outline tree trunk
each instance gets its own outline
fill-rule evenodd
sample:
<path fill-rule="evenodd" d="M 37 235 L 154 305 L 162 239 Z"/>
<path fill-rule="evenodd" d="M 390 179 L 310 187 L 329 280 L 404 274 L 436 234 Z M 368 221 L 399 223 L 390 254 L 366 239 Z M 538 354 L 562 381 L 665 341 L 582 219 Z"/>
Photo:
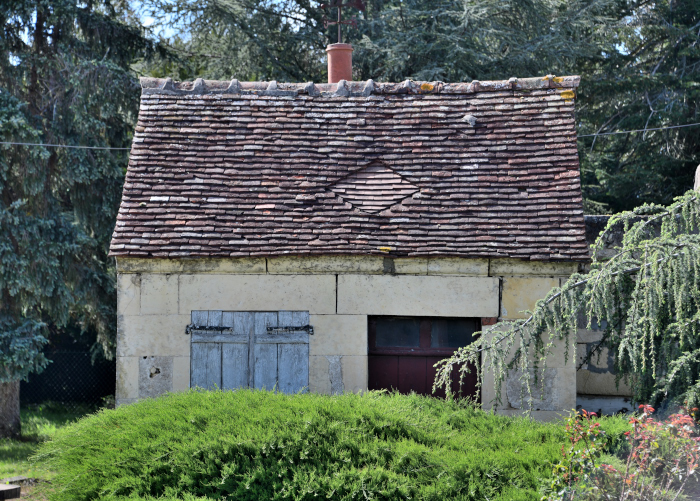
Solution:
<path fill-rule="evenodd" d="M 0 383 L 0 438 L 19 438 L 21 432 L 20 415 L 20 381 L 16 380 L 8 383 Z"/>

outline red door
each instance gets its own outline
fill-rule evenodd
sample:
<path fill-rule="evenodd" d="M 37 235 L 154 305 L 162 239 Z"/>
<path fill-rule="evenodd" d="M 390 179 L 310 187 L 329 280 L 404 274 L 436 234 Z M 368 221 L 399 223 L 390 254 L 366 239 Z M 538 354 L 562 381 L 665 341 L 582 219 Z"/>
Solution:
<path fill-rule="evenodd" d="M 452 355 L 457 348 L 470 344 L 476 331 L 481 330 L 478 319 L 395 317 L 369 317 L 369 335 L 368 386 L 370 390 L 387 389 L 395 389 L 402 393 L 414 393 L 444 397 L 444 391 L 432 392 L 433 385 L 437 371 L 433 364 Z M 476 373 L 474 369 L 466 375 L 460 389 L 458 370 L 454 368 L 452 376 L 452 391 L 461 396 L 476 396 Z"/>

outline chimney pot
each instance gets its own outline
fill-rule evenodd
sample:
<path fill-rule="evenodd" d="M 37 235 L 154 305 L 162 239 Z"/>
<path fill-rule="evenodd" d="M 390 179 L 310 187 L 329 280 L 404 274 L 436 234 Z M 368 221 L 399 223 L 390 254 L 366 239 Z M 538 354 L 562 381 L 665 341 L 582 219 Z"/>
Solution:
<path fill-rule="evenodd" d="M 326 51 L 328 56 L 328 83 L 337 83 L 342 80 L 352 81 L 352 54 L 353 50 L 352 45 L 343 43 L 328 44 Z"/>

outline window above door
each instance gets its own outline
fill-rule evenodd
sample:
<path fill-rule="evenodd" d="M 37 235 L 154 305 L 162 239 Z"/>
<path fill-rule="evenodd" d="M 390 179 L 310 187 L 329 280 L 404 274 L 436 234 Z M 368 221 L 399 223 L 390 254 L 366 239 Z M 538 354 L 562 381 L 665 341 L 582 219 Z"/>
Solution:
<path fill-rule="evenodd" d="M 474 338 L 474 333 L 480 330 L 480 320 L 475 318 L 404 317 L 381 317 L 377 316 L 369 318 L 369 354 L 384 355 L 449 356 L 457 349 L 471 343 Z"/>

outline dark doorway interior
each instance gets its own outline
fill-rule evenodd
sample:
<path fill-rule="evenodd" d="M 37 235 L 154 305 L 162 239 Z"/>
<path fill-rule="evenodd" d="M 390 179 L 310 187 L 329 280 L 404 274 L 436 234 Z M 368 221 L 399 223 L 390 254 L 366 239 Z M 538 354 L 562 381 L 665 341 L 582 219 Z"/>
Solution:
<path fill-rule="evenodd" d="M 369 337 L 368 386 L 370 390 L 387 389 L 395 389 L 402 393 L 414 393 L 444 397 L 444 391 L 431 393 L 436 373 L 434 364 L 443 359 L 452 355 L 456 349 L 471 343 L 475 332 L 479 331 L 481 327 L 479 319 L 468 318 L 406 317 L 369 317 Z M 476 395 L 476 375 L 475 370 L 465 376 L 460 389 L 458 372 L 455 368 L 452 379 L 452 391 L 463 397 Z"/>

